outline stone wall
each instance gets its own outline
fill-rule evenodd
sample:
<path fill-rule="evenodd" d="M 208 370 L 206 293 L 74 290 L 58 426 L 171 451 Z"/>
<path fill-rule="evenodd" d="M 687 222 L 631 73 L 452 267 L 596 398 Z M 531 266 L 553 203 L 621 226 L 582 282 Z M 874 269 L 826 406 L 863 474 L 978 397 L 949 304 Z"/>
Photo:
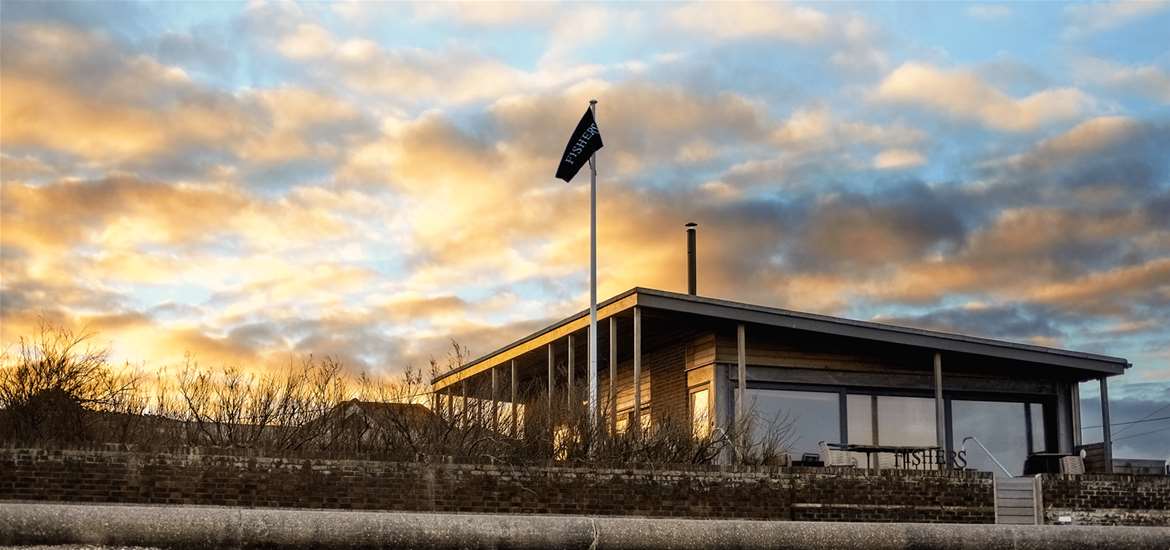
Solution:
<path fill-rule="evenodd" d="M 629 515 L 657 517 L 904 522 L 989 523 L 994 521 L 992 483 L 989 474 L 968 472 L 867 471 L 848 469 L 785 468 L 775 469 L 699 467 L 672 469 L 603 469 L 553 466 L 514 466 L 385 462 L 372 460 L 241 456 L 187 452 L 147 454 L 89 450 L 0 449 L 0 500 L 134 503 L 486 513 Z"/>
<path fill-rule="evenodd" d="M 1041 479 L 1042 503 L 1044 509 L 1045 523 L 1058 523 L 1062 516 L 1070 518 L 1074 524 L 1097 525 L 1147 525 L 1170 526 L 1170 476 L 1158 475 L 1089 474 L 1077 475 L 1044 474 Z"/>

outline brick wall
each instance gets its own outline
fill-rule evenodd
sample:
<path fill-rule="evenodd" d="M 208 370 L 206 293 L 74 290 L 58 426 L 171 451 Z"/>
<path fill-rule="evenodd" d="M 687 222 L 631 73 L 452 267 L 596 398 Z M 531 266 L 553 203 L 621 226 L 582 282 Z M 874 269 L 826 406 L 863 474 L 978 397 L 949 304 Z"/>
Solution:
<path fill-rule="evenodd" d="M 1170 526 L 1170 476 L 1160 475 L 1140 475 L 1096 474 L 1074 475 L 1044 474 L 1041 481 L 1045 523 L 1057 523 L 1062 516 L 1070 517 L 1075 524 L 1115 525 L 1153 525 Z"/>
<path fill-rule="evenodd" d="M 315 458 L 286 458 L 178 453 L 139 454 L 93 450 L 0 449 L 0 499 L 54 501 L 220 505 L 491 513 L 619 515 L 668 517 L 867 521 L 992 523 L 993 519 L 991 478 L 981 473 L 838 470 L 804 468 L 723 470 L 713 467 L 659 470 L 409 463 Z"/>

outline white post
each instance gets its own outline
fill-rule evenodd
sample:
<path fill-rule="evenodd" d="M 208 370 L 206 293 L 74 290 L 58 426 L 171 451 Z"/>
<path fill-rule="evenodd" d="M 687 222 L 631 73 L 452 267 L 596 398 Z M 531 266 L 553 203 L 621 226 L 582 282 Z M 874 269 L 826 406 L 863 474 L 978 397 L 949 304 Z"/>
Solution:
<path fill-rule="evenodd" d="M 745 326 L 742 322 L 737 325 L 737 380 L 736 413 L 737 429 L 743 429 L 745 423 L 744 419 L 747 412 L 746 407 L 746 343 Z"/>
<path fill-rule="evenodd" d="M 591 179 L 590 194 L 590 321 L 588 337 L 588 394 L 588 411 L 591 430 L 596 431 L 598 414 L 597 332 L 597 267 L 596 251 L 597 247 L 596 210 L 596 152 L 590 158 Z M 596 108 L 597 100 L 590 100 L 590 108 L 596 123 Z"/>
<path fill-rule="evenodd" d="M 609 386 L 608 405 L 610 417 L 610 434 L 616 434 L 617 407 L 616 392 L 617 360 L 617 317 L 612 315 L 609 319 Z"/>
<path fill-rule="evenodd" d="M 553 344 L 551 341 L 548 345 L 548 398 L 549 412 L 550 428 L 552 423 L 554 407 L 555 372 L 554 361 L 554 351 Z"/>
<path fill-rule="evenodd" d="M 494 366 L 491 370 L 491 400 L 490 404 L 491 416 L 491 420 L 490 424 L 492 432 L 498 432 L 500 431 L 498 423 L 499 414 L 498 413 L 498 378 L 497 373 L 499 368 Z"/>
<path fill-rule="evenodd" d="M 1079 393 L 1079 382 L 1075 381 L 1070 384 L 1070 410 L 1071 420 L 1072 442 L 1073 447 L 1070 451 L 1075 451 L 1076 447 L 1080 447 L 1082 443 L 1081 412 Z"/>
<path fill-rule="evenodd" d="M 518 437 L 519 432 L 518 427 L 518 392 L 517 369 L 516 360 L 512 358 L 511 363 L 510 381 L 511 389 L 511 404 L 510 409 L 511 415 L 511 434 L 513 438 Z"/>
<path fill-rule="evenodd" d="M 573 409 L 575 376 L 575 342 L 572 334 L 569 334 L 567 338 L 568 351 L 567 360 L 567 405 L 571 412 Z"/>
<path fill-rule="evenodd" d="M 1113 459 L 1111 429 L 1108 389 L 1106 376 L 1102 376 L 1099 380 L 1100 388 L 1100 397 L 1102 424 L 1102 434 L 1104 457 L 1105 462 L 1104 469 L 1105 473 L 1113 473 Z"/>
<path fill-rule="evenodd" d="M 941 450 L 945 445 L 945 405 L 943 397 L 942 384 L 942 364 L 941 353 L 935 352 L 933 358 L 935 390 L 936 420 L 936 441 L 937 445 Z"/>
<path fill-rule="evenodd" d="M 639 306 L 634 306 L 633 311 L 633 384 L 633 416 L 630 427 L 640 432 L 641 428 L 641 356 L 642 342 L 641 311 Z"/>

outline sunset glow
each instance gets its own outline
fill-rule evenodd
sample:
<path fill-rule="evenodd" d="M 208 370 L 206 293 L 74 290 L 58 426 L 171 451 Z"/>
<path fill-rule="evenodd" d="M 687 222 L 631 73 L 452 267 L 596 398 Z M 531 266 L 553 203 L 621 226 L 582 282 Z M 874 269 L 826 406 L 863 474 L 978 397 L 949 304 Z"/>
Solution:
<path fill-rule="evenodd" d="M 352 372 L 395 373 L 446 353 L 453 338 L 477 356 L 588 306 L 588 178 L 567 184 L 552 177 L 566 138 L 592 97 L 606 147 L 599 152 L 599 296 L 604 299 L 634 286 L 686 290 L 684 222 L 699 222 L 698 292 L 705 296 L 1126 357 L 1135 365 L 1113 390 L 1115 420 L 1129 420 L 1170 398 L 1170 4 L 757 3 L 747 4 L 156 3 L 6 2 L 2 3 L 0 345 L 9 350 L 43 321 L 91 330 L 116 359 L 154 370 L 193 355 L 203 364 L 274 370 L 305 354 L 338 357 Z"/>

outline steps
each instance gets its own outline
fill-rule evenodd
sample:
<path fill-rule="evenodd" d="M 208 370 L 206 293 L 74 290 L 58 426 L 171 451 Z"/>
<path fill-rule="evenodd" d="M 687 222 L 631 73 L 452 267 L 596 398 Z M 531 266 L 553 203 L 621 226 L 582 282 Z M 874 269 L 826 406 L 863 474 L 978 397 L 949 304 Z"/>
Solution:
<path fill-rule="evenodd" d="M 1007 524 L 1028 525 L 1037 524 L 1034 479 L 1029 477 L 1021 478 L 995 478 L 995 498 L 996 524 Z"/>

